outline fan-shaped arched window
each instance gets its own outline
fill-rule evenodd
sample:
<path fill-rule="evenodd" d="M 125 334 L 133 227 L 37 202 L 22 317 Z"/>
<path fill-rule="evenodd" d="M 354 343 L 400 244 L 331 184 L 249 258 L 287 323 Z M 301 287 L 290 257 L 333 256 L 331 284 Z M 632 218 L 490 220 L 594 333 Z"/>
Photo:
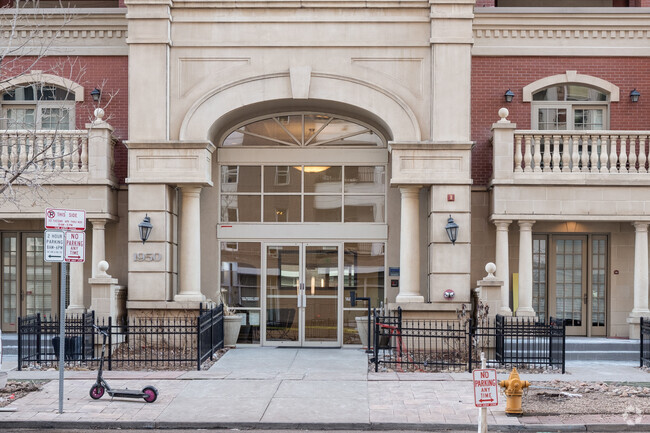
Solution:
<path fill-rule="evenodd" d="M 386 147 L 386 142 L 380 133 L 370 126 L 359 122 L 328 114 L 304 112 L 306 113 L 283 113 L 256 119 L 239 125 L 228 133 L 222 143 L 222 147 L 253 146 L 350 146 L 373 147 Z"/>
<path fill-rule="evenodd" d="M 55 86 L 38 83 L 13 88 L 2 94 L 3 129 L 17 130 L 15 129 L 64 130 L 75 129 L 75 94 L 71 91 Z"/>
<path fill-rule="evenodd" d="M 533 128 L 543 130 L 600 130 L 607 129 L 607 111 L 609 99 L 609 95 L 598 89 L 575 84 L 566 83 L 545 88 L 534 93 L 532 99 Z"/>

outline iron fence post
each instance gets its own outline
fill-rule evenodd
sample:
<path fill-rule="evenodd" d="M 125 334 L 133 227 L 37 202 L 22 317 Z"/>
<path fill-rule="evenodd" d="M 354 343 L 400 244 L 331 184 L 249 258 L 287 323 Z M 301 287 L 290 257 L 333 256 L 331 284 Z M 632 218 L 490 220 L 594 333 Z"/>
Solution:
<path fill-rule="evenodd" d="M 374 316 L 374 332 L 373 339 L 374 337 L 373 348 L 373 356 L 375 367 L 375 372 L 378 372 L 378 365 L 379 361 L 378 356 L 379 329 L 379 325 L 378 314 L 376 308 L 373 310 Z M 369 326 L 371 326 L 371 322 L 369 322 Z"/>
<path fill-rule="evenodd" d="M 41 359 L 41 330 L 42 332 L 41 325 L 41 318 L 40 313 L 37 313 L 36 319 L 36 351 L 37 361 L 40 365 Z"/>
<path fill-rule="evenodd" d="M 18 317 L 18 360 L 17 367 L 18 371 L 22 371 L 22 340 L 21 336 L 22 332 L 22 321 L 21 317 Z"/>
<path fill-rule="evenodd" d="M 644 323 L 644 319 L 642 316 L 640 319 L 640 367 L 643 367 L 644 355 L 644 338 L 643 333 Z M 20 318 L 19 320 L 19 326 L 20 324 Z"/>
<path fill-rule="evenodd" d="M 562 322 L 562 374 L 565 374 L 565 366 L 566 354 L 565 350 L 566 336 L 566 326 L 564 320 Z"/>
<path fill-rule="evenodd" d="M 201 345 L 201 318 L 200 315 L 197 319 L 197 351 L 197 371 L 200 371 L 201 367 L 201 360 L 202 356 Z"/>
<path fill-rule="evenodd" d="M 470 318 L 469 321 L 469 330 L 468 330 L 466 325 L 466 339 L 467 337 L 469 341 L 468 348 L 469 346 L 468 357 L 468 372 L 472 373 L 472 355 L 474 347 L 473 342 L 473 333 L 472 318 Z"/>
<path fill-rule="evenodd" d="M 108 370 L 111 371 L 112 369 L 112 318 L 110 315 L 108 318 L 108 349 Z"/>

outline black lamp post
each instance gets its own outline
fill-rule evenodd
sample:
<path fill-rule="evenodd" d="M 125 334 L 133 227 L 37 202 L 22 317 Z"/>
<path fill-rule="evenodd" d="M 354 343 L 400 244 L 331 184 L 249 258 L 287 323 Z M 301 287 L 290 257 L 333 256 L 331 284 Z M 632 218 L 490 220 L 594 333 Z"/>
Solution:
<path fill-rule="evenodd" d="M 459 226 L 455 223 L 453 219 L 450 214 L 447 225 L 446 224 L 445 229 L 449 238 L 454 246 L 457 239 Z"/>
<path fill-rule="evenodd" d="M 351 307 L 355 307 L 357 300 L 363 301 L 367 301 L 368 315 L 368 342 L 367 346 L 366 353 L 374 353 L 371 349 L 371 328 L 372 324 L 371 319 L 371 297 L 356 297 L 356 291 L 350 291 L 350 303 Z"/>
<path fill-rule="evenodd" d="M 101 97 L 101 91 L 97 88 L 96 88 L 90 92 L 90 94 L 94 102 L 99 102 Z"/>
<path fill-rule="evenodd" d="M 505 95 L 504 93 L 505 101 L 509 103 L 512 102 L 515 95 L 509 88 L 505 93 Z"/>
<path fill-rule="evenodd" d="M 631 102 L 635 103 L 638 102 L 640 96 L 640 92 L 635 88 L 630 92 L 630 96 Z"/>
<path fill-rule="evenodd" d="M 151 232 L 153 228 L 153 226 L 150 221 L 150 219 L 147 214 L 143 220 L 138 226 L 140 237 L 141 241 L 142 239 L 143 244 L 147 241 Z"/>

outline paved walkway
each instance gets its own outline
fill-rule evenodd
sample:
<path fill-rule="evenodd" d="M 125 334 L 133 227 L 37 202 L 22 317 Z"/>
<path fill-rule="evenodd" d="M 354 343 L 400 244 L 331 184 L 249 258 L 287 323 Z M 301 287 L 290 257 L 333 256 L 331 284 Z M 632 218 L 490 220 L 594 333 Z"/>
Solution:
<path fill-rule="evenodd" d="M 10 372 L 11 379 L 52 379 L 41 392 L 33 393 L 10 404 L 15 412 L 0 412 L 0 429 L 19 426 L 27 428 L 50 427 L 90 428 L 94 426 L 112 427 L 283 428 L 341 429 L 398 428 L 437 430 L 475 430 L 479 411 L 474 406 L 470 373 L 440 374 L 410 373 L 368 373 L 366 353 L 352 349 L 324 349 L 240 348 L 229 352 L 208 371 L 196 372 L 107 372 L 105 376 L 112 387 L 137 389 L 150 384 L 160 390 L 159 400 L 152 405 L 136 400 L 112 400 L 106 397 L 96 401 L 90 399 L 88 392 L 94 381 L 94 373 L 89 371 L 66 371 L 64 414 L 58 414 L 58 376 L 56 371 L 36 372 Z M 622 416 L 538 417 L 509 418 L 505 414 L 505 399 L 500 398 L 499 406 L 487 409 L 490 430 L 518 431 L 523 429 L 540 431 L 559 430 L 619 429 L 626 428 L 636 431 L 650 431 L 650 416 L 646 415 L 640 424 L 630 427 Z M 600 380 L 650 382 L 650 375 L 629 363 L 605 364 L 580 362 L 568 364 L 569 374 L 526 375 L 526 380 Z"/>

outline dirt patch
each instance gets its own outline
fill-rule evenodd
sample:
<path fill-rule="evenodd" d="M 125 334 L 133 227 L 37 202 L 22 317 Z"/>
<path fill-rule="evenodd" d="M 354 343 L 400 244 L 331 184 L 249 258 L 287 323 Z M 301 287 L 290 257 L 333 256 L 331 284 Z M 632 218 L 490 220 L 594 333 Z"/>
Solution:
<path fill-rule="evenodd" d="M 47 381 L 9 381 L 5 387 L 0 389 L 0 407 L 4 407 L 10 404 L 14 401 L 26 395 L 31 392 L 39 391 Z"/>
<path fill-rule="evenodd" d="M 650 383 L 616 383 L 594 382 L 565 382 L 557 380 L 547 382 L 534 382 L 532 386 L 524 391 L 522 402 L 522 408 L 525 415 L 533 415 L 610 414 L 629 416 L 637 416 L 643 414 L 650 414 Z"/>

